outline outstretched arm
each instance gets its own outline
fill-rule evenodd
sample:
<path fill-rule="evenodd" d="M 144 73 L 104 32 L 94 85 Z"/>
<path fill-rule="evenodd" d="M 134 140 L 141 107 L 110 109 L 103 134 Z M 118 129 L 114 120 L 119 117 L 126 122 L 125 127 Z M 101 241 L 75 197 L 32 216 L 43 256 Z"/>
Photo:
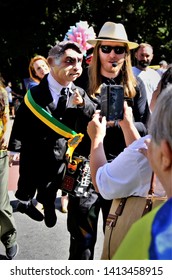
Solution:
<path fill-rule="evenodd" d="M 96 183 L 96 175 L 98 168 L 106 164 L 107 162 L 106 156 L 104 150 L 103 142 L 106 132 L 106 121 L 105 117 L 100 118 L 100 113 L 96 112 L 93 117 L 93 118 L 88 124 L 87 128 L 87 132 L 91 140 L 90 162 L 90 166 L 91 172 L 92 182 L 94 186 L 96 191 L 99 192 L 98 187 Z M 124 119 L 121 121 L 119 123 L 123 131 L 126 143 L 127 146 L 133 142 L 134 141 L 140 138 L 140 136 L 133 122 L 132 108 L 128 107 L 128 106 L 126 102 L 125 101 L 124 108 Z M 116 157 L 115 161 L 119 159 L 117 158 Z"/>
<path fill-rule="evenodd" d="M 94 186 L 96 191 L 98 192 L 98 189 L 96 183 L 96 174 L 99 167 L 103 165 L 107 162 L 106 156 L 104 151 L 103 142 L 106 132 L 106 120 L 103 116 L 101 120 L 99 112 L 96 112 L 94 115 L 92 120 L 88 123 L 87 130 L 89 136 L 91 140 L 90 162 L 90 166 L 91 172 L 92 182 Z"/>
<path fill-rule="evenodd" d="M 119 124 L 123 132 L 125 140 L 126 146 L 128 146 L 134 141 L 140 138 L 140 135 L 137 129 L 134 124 L 133 119 L 132 108 L 128 106 L 126 100 L 124 103 L 124 116 L 123 120 L 119 121 Z"/>

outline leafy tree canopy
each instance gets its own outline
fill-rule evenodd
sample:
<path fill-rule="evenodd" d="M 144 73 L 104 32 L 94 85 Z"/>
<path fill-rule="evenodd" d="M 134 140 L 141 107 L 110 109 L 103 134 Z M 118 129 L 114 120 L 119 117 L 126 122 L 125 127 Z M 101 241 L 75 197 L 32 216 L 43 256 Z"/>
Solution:
<path fill-rule="evenodd" d="M 150 43 L 154 48 L 154 55 L 153 64 L 157 64 L 162 58 L 171 64 L 172 33 L 171 0 L 127 0 L 90 0 L 35 0 L 0 0 L 0 7 L 1 14 L 0 21 L 1 30 L 0 51 L 0 72 L 6 82 L 10 80 L 17 84 L 23 83 L 23 79 L 29 76 L 28 71 L 28 65 L 31 57 L 36 54 L 40 54 L 46 57 L 51 46 L 53 46 L 57 40 L 62 41 L 70 26 L 75 25 L 79 20 L 86 21 L 91 27 L 92 25 L 97 35 L 102 25 L 107 21 L 110 21 L 123 23 L 127 31 L 128 37 L 131 41 L 135 41 L 139 43 L 146 42 Z"/>

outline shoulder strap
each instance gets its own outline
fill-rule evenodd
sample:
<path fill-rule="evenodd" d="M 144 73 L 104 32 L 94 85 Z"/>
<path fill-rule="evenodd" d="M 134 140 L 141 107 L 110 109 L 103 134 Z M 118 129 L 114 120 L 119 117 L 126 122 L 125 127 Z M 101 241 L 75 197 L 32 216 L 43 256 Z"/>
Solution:
<path fill-rule="evenodd" d="M 143 211 L 142 216 L 144 216 L 144 215 L 152 210 L 152 202 L 153 204 L 152 199 L 152 197 L 154 192 L 155 180 L 156 176 L 155 178 L 155 174 L 152 170 L 152 174 L 150 183 L 150 187 L 148 193 L 148 197 L 147 195 L 145 207 Z"/>
<path fill-rule="evenodd" d="M 66 138 L 69 138 L 68 143 L 68 149 L 66 153 L 66 155 L 69 159 L 71 162 L 72 158 L 72 155 L 74 151 L 74 150 L 82 140 L 82 139 L 84 135 L 80 133 L 77 134 L 75 131 L 70 129 L 70 128 L 63 124 L 55 118 L 48 112 L 43 108 L 36 103 L 32 97 L 31 92 L 29 89 L 25 95 L 24 100 L 24 101 L 27 106 L 33 113 L 36 117 L 37 117 L 43 122 L 57 133 L 61 135 Z"/>

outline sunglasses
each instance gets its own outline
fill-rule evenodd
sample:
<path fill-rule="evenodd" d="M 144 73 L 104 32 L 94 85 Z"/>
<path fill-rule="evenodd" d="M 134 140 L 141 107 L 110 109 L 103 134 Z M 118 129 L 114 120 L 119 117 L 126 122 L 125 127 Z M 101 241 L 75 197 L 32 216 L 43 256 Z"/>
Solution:
<path fill-rule="evenodd" d="M 112 53 L 111 52 L 113 49 L 115 53 L 118 54 L 124 54 L 122 53 L 126 52 L 126 48 L 123 46 L 113 46 L 101 45 L 100 47 L 102 52 L 106 54 Z"/>

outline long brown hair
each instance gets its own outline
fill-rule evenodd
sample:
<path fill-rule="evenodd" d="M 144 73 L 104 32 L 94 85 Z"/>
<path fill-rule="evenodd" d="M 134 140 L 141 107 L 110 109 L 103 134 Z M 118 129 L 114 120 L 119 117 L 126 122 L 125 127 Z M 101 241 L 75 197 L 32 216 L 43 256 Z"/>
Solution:
<path fill-rule="evenodd" d="M 93 55 L 91 62 L 88 69 L 89 77 L 89 86 L 88 93 L 89 95 L 94 97 L 95 93 L 100 93 L 101 83 L 102 85 L 102 79 L 101 75 L 100 70 L 101 65 L 99 55 L 99 49 L 101 42 L 99 41 L 94 48 Z M 132 70 L 131 59 L 131 55 L 129 50 L 126 46 L 126 55 L 124 63 L 122 67 L 122 84 L 124 88 L 124 95 L 131 98 L 134 97 L 136 93 L 136 88 L 135 90 L 136 84 L 137 82 Z"/>

